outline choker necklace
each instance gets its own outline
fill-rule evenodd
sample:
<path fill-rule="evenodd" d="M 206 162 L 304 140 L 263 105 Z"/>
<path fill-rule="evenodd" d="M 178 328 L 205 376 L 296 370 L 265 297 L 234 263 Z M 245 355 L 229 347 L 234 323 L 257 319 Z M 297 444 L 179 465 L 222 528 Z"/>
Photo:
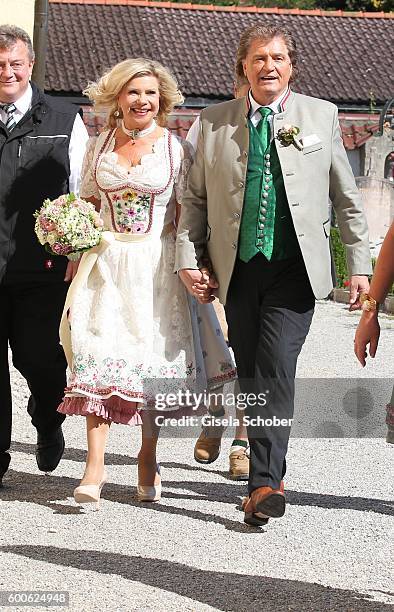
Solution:
<path fill-rule="evenodd" d="M 123 118 L 121 122 L 121 127 L 124 133 L 130 137 L 132 141 L 132 144 L 135 144 L 135 141 L 154 132 L 156 130 L 157 124 L 155 120 L 152 121 L 151 125 L 144 129 L 143 130 L 135 129 L 130 130 L 125 127 Z"/>

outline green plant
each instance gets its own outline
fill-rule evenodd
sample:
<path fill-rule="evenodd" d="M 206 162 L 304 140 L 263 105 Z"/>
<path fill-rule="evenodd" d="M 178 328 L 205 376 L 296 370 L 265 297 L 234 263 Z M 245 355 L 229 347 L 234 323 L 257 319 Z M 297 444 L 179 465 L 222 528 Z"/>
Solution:
<path fill-rule="evenodd" d="M 382 11 L 389 12 L 394 10 L 394 0 L 199 0 L 194 3 L 199 4 L 241 6 L 275 7 L 279 8 L 292 9 L 298 8 L 302 10 L 321 9 L 329 11 L 333 10 L 378 12 Z M 184 3 L 186 0 L 171 0 L 176 3 Z"/>
<path fill-rule="evenodd" d="M 345 283 L 347 282 L 348 276 L 346 258 L 346 253 L 345 248 L 341 240 L 339 230 L 336 228 L 331 228 L 331 246 L 332 254 L 335 266 L 336 272 L 337 281 L 336 286 L 342 288 L 346 286 Z"/>
<path fill-rule="evenodd" d="M 336 287 L 341 288 L 345 288 L 349 285 L 346 258 L 346 250 L 341 240 L 338 228 L 333 227 L 330 234 L 331 240 L 331 246 L 332 254 L 336 270 L 336 274 L 337 280 Z M 394 295 L 394 282 L 389 291 L 389 295 Z M 376 263 L 376 258 L 372 257 L 372 267 L 374 271 Z"/>

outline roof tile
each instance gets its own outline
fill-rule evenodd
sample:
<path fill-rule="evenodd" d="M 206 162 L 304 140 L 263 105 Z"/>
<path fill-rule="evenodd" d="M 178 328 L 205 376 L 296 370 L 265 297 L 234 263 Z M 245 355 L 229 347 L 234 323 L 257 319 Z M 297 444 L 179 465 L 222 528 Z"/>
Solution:
<path fill-rule="evenodd" d="M 373 19 L 353 13 L 352 17 L 336 16 L 319 11 L 300 11 L 293 9 L 257 9 L 253 7 L 226 7 L 189 5 L 185 8 L 170 2 L 133 2 L 122 0 L 56 0 L 49 3 L 49 35 L 46 74 L 46 90 L 79 95 L 89 81 L 95 80 L 108 68 L 127 57 L 142 56 L 152 57 L 170 68 L 177 78 L 184 94 L 190 98 L 226 99 L 232 96 L 234 62 L 237 45 L 241 32 L 248 26 L 258 23 L 279 24 L 289 28 L 297 38 L 300 55 L 300 77 L 293 87 L 296 91 L 329 100 L 340 105 L 369 105 L 371 90 L 377 103 L 382 104 L 393 95 L 393 82 L 389 67 L 392 63 L 393 21 L 387 14 Z"/>

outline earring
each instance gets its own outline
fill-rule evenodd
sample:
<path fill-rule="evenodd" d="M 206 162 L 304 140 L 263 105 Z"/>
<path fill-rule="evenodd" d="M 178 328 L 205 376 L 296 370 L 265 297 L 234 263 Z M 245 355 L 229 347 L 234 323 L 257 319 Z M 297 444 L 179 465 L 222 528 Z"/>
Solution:
<path fill-rule="evenodd" d="M 119 110 L 118 108 L 114 113 L 114 117 L 117 118 L 118 118 L 122 115 L 121 114 Z"/>

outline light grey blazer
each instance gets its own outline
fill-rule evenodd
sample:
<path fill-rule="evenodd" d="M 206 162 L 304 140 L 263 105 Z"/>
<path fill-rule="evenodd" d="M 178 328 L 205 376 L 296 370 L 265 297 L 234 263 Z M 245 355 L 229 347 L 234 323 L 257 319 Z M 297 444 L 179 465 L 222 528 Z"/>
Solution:
<path fill-rule="evenodd" d="M 303 146 L 301 150 L 294 145 L 284 146 L 275 137 L 275 142 L 282 170 L 290 211 L 311 285 L 317 299 L 325 298 L 332 289 L 331 259 L 329 245 L 330 221 L 330 199 L 335 210 L 342 239 L 345 243 L 349 276 L 371 274 L 371 263 L 367 225 L 361 201 L 342 141 L 336 106 L 329 102 L 291 92 L 283 112 L 273 115 L 273 135 L 286 124 L 301 128 L 298 138 Z M 201 114 L 199 138 L 195 160 L 188 177 L 188 186 L 182 202 L 178 231 L 175 270 L 186 268 L 197 269 L 202 254 L 207 252 L 220 285 L 218 295 L 224 305 L 236 259 L 248 161 L 249 141 L 248 118 L 249 106 L 247 97 L 211 106 L 203 110 Z"/>

